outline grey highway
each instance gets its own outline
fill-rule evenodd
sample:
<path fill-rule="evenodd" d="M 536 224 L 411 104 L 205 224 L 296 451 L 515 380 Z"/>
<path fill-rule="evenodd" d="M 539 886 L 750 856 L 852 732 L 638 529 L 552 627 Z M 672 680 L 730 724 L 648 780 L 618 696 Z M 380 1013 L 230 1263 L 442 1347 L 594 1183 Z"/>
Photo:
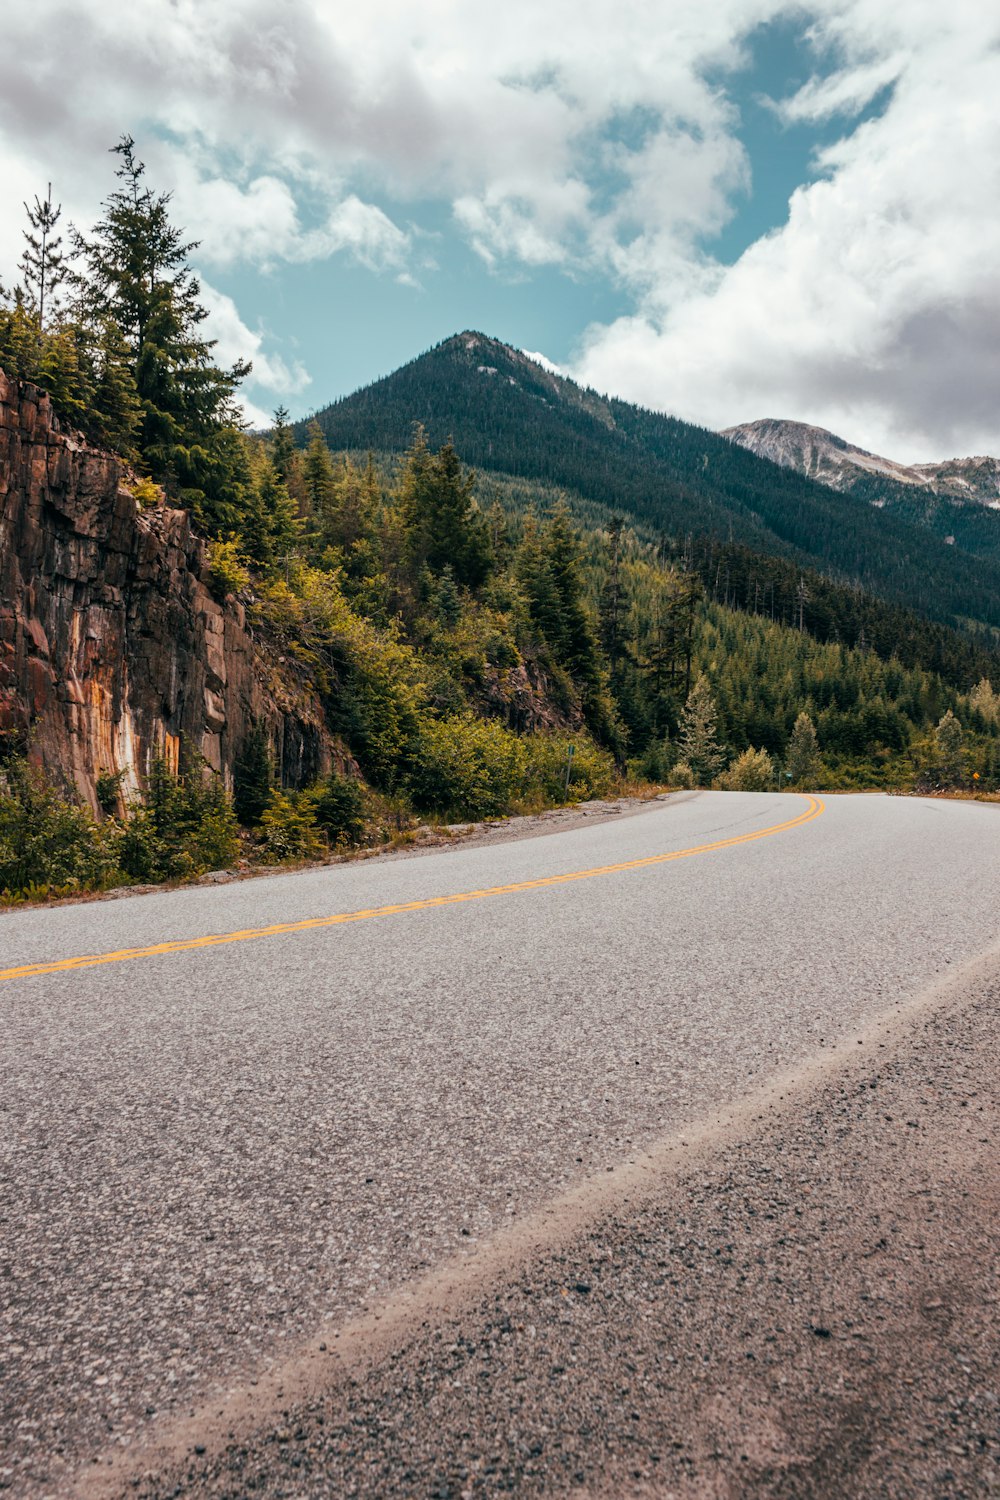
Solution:
<path fill-rule="evenodd" d="M 108 1470 L 145 1472 L 156 1444 L 200 1453 L 199 1421 L 235 1391 L 261 1389 L 304 1350 L 333 1349 L 340 1332 L 377 1318 L 404 1289 L 471 1260 L 580 1184 L 617 1181 L 653 1150 L 759 1091 L 767 1080 L 834 1051 L 996 948 L 1000 871 L 1000 807 L 902 798 L 698 793 L 652 802 L 642 811 L 547 835 L 138 896 L 0 914 L 0 1485 L 19 1496 L 81 1494 Z M 382 1492 L 436 1494 L 414 1475 Z M 274 1493 L 339 1493 L 290 1483 Z"/>

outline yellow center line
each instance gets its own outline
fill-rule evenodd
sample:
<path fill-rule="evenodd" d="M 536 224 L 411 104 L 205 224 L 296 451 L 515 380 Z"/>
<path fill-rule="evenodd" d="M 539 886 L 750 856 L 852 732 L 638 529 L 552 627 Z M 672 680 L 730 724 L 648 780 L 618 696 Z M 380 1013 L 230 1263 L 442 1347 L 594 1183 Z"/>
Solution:
<path fill-rule="evenodd" d="M 807 809 L 797 817 L 756 831 L 685 849 L 607 865 L 498 886 L 355 911 L 194 938 L 164 942 L 148 946 L 17 966 L 0 971 L 0 982 L 80 969 L 318 929 L 550 887 L 587 879 L 646 868 L 770 837 L 813 821 L 824 812 L 824 803 L 815 797 L 807 797 Z"/>

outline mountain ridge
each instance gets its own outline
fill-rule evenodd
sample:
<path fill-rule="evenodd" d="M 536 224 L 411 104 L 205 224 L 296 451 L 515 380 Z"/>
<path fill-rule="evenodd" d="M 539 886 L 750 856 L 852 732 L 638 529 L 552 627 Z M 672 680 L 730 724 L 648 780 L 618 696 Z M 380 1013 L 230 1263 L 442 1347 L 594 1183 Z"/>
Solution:
<path fill-rule="evenodd" d="M 791 468 L 843 492 L 850 492 L 855 469 L 867 475 L 878 475 L 899 484 L 927 489 L 939 496 L 1000 510 L 1000 459 L 987 455 L 959 457 L 932 463 L 907 464 L 875 454 L 822 427 L 789 419 L 763 418 L 722 429 L 720 435 L 777 464 Z"/>
<path fill-rule="evenodd" d="M 918 609 L 928 618 L 955 622 L 974 621 L 1000 628 L 1000 558 L 979 557 L 944 544 L 916 519 L 878 514 L 824 484 L 761 458 L 719 434 L 584 388 L 501 341 L 472 329 L 450 337 L 390 374 L 318 411 L 315 418 L 332 448 L 400 454 L 410 445 L 415 424 L 422 424 L 433 447 L 451 437 L 462 460 L 472 466 L 554 486 L 587 501 L 595 501 L 682 545 L 686 537 L 713 537 L 734 542 Z M 298 437 L 305 438 L 307 423 L 298 424 Z"/>

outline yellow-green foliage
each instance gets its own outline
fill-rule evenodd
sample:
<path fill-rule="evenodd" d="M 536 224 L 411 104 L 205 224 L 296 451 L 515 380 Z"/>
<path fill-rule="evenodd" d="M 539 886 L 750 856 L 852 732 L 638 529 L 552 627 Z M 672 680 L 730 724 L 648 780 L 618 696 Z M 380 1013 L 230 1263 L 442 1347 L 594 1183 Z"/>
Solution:
<path fill-rule="evenodd" d="M 21 759 L 0 766 L 0 896 L 5 900 L 38 899 L 51 894 L 67 895 L 80 890 L 100 889 L 120 882 L 117 825 L 98 825 L 86 808 L 51 785 L 40 772 Z"/>
<path fill-rule="evenodd" d="M 611 791 L 615 778 L 615 764 L 611 755 L 599 747 L 588 736 L 553 733 L 538 733 L 527 738 L 528 761 L 525 795 L 533 800 L 561 804 L 567 797 L 571 801 L 584 801 L 605 796 Z M 567 766 L 569 770 L 568 795 L 566 789 Z M 569 750 L 572 745 L 574 754 L 570 760 Z"/>
<path fill-rule="evenodd" d="M 148 477 L 139 477 L 131 487 L 131 492 L 140 510 L 144 510 L 159 504 L 163 497 L 161 487 Z"/>
<path fill-rule="evenodd" d="M 262 816 L 259 831 L 261 852 L 265 859 L 274 863 L 297 862 L 320 858 L 326 851 L 325 843 L 315 826 L 315 804 L 308 794 L 288 794 L 274 789 L 269 803 Z"/>
<path fill-rule="evenodd" d="M 979 713 L 988 724 L 995 725 L 1000 725 L 1000 694 L 993 687 L 989 679 L 983 677 L 976 686 L 970 696 L 970 706 L 973 711 Z"/>
<path fill-rule="evenodd" d="M 719 789 L 735 791 L 766 791 L 774 789 L 774 767 L 770 756 L 766 750 L 756 750 L 750 747 L 739 755 L 730 767 L 716 779 Z"/>
<path fill-rule="evenodd" d="M 696 783 L 692 767 L 685 761 L 678 761 L 668 775 L 668 784 L 672 787 L 679 789 L 693 789 Z"/>
<path fill-rule="evenodd" d="M 474 819 L 506 813 L 523 790 L 528 760 L 524 740 L 497 723 L 463 715 L 424 723 L 419 735 L 408 785 L 416 805 L 423 810 L 451 811 Z"/>
<path fill-rule="evenodd" d="M 393 628 L 380 629 L 354 611 L 342 591 L 340 574 L 300 565 L 285 579 L 279 579 L 263 589 L 257 608 L 290 651 L 312 669 L 319 690 L 327 696 L 331 726 L 345 736 L 366 773 L 382 785 L 391 783 L 416 736 L 418 710 L 424 700 L 423 667 L 414 649 L 400 641 Z"/>
<path fill-rule="evenodd" d="M 424 724 L 407 784 L 416 805 L 422 809 L 476 818 L 506 814 L 520 807 L 586 800 L 608 794 L 616 773 L 612 756 L 598 748 L 588 737 L 540 733 L 521 737 L 494 721 L 476 719 L 467 713 Z"/>
<path fill-rule="evenodd" d="M 249 586 L 250 574 L 242 555 L 239 544 L 233 540 L 209 542 L 208 550 L 209 572 L 209 585 L 219 599 L 238 594 Z"/>

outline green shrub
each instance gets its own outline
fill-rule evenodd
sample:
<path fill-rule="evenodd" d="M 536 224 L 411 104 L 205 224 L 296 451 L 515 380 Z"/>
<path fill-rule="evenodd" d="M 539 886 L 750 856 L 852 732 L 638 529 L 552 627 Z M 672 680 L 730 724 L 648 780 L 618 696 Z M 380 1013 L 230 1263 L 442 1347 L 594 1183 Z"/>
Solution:
<path fill-rule="evenodd" d="M 356 781 L 332 773 L 312 794 L 315 822 L 326 834 L 332 846 L 360 843 L 365 831 L 365 807 L 363 795 Z"/>
<path fill-rule="evenodd" d="M 659 783 L 665 783 L 670 780 L 672 770 L 677 758 L 677 748 L 667 737 L 652 741 L 643 754 L 630 764 L 630 771 L 639 778 Z"/>
<path fill-rule="evenodd" d="M 605 796 L 611 789 L 616 775 L 613 757 L 584 735 L 575 736 L 553 733 L 539 733 L 528 737 L 523 742 L 527 753 L 526 794 L 550 803 L 564 803 L 567 799 L 567 767 L 569 771 L 568 798 L 573 801 L 584 801 Z M 569 750 L 572 745 L 573 755 L 570 761 Z"/>
<path fill-rule="evenodd" d="M 0 891 L 8 899 L 104 888 L 119 881 L 119 830 L 115 824 L 97 825 L 89 810 L 53 787 L 41 772 L 22 759 L 7 762 L 0 771 Z"/>
<path fill-rule="evenodd" d="M 695 777 L 690 764 L 685 761 L 681 761 L 674 765 L 669 775 L 669 785 L 678 789 L 693 789 L 695 785 Z"/>
<path fill-rule="evenodd" d="M 524 789 L 527 760 L 525 741 L 498 723 L 461 715 L 423 723 L 407 783 L 416 806 L 425 811 L 452 812 L 471 819 L 505 814 Z"/>
<path fill-rule="evenodd" d="M 163 499 L 163 493 L 160 487 L 150 477 L 139 477 L 131 487 L 131 492 L 140 510 L 144 510 L 156 505 Z"/>
<path fill-rule="evenodd" d="M 208 870 L 233 864 L 239 856 L 239 831 L 235 813 L 219 777 L 202 764 L 176 777 L 163 759 L 155 759 L 148 775 L 144 804 L 133 809 L 121 835 L 120 856 L 122 870 L 135 880 L 152 883 L 173 879 L 186 879 Z"/>
<path fill-rule="evenodd" d="M 274 788 L 260 822 L 260 850 L 265 859 L 277 863 L 308 860 L 320 858 L 325 852 L 324 843 L 316 828 L 312 798 L 304 794 L 290 794 Z"/>
<path fill-rule="evenodd" d="M 121 787 L 126 771 L 124 769 L 117 771 L 103 771 L 97 776 L 95 788 L 98 805 L 102 813 L 107 817 L 113 816 L 117 813 L 121 794 Z"/>
<path fill-rule="evenodd" d="M 237 595 L 250 584 L 250 576 L 237 541 L 210 541 L 208 552 L 208 580 L 210 589 L 221 603 L 229 594 Z"/>
<path fill-rule="evenodd" d="M 728 769 L 717 778 L 717 786 L 723 790 L 742 791 L 766 791 L 773 788 L 774 780 L 774 767 L 770 756 L 766 750 L 750 747 L 744 751 Z"/>

